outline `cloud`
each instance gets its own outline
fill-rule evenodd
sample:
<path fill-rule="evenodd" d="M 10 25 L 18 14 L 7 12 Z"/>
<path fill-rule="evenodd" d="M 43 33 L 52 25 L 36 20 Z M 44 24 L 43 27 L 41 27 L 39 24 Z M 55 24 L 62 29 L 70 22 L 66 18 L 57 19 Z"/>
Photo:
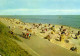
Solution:
<path fill-rule="evenodd" d="M 80 9 L 59 9 L 61 10 L 57 9 L 8 9 L 6 10 L 0 10 L 0 15 L 16 15 L 14 14 L 19 15 L 58 15 L 71 14 L 75 14 L 73 15 L 78 14 L 80 13 Z"/>

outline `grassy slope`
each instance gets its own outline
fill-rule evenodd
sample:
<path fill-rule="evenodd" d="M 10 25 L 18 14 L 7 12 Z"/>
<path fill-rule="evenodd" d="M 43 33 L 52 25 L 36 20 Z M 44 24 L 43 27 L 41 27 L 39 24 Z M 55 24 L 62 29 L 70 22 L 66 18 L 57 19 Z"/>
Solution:
<path fill-rule="evenodd" d="M 18 44 L 17 46 L 17 43 L 12 40 L 13 36 L 7 32 L 10 30 L 3 24 L 0 22 L 0 54 L 4 56 L 30 56 L 30 54 L 26 51 L 22 49 Z M 18 40 L 16 37 L 14 38 Z"/>

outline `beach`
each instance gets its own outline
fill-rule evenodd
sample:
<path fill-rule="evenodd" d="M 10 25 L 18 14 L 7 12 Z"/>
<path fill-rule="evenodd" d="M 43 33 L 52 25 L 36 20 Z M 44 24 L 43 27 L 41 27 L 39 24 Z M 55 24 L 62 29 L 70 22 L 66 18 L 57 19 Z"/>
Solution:
<path fill-rule="evenodd" d="M 40 37 L 40 38 L 48 41 L 65 49 L 70 50 L 72 52 L 78 53 L 79 55 L 80 51 L 80 29 L 73 28 L 68 26 L 59 25 L 49 24 L 35 23 L 25 23 L 21 21 L 18 19 L 0 18 L 0 21 L 6 25 L 10 30 L 16 34 L 21 36 L 23 38 L 30 40 L 32 39 L 31 36 L 32 35 L 35 35 Z M 29 36 L 28 36 L 30 33 L 31 35 Z M 25 34 L 29 34 L 27 35 Z"/>

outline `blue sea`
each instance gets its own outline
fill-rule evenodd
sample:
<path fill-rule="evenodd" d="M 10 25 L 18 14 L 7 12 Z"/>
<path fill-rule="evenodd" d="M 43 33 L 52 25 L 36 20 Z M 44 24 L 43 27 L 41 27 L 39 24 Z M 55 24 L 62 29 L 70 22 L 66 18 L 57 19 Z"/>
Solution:
<path fill-rule="evenodd" d="M 65 25 L 77 28 L 80 28 L 80 15 L 0 15 L 0 17 L 13 18 L 19 19 L 24 22 L 33 23 L 48 23 L 52 24 Z"/>

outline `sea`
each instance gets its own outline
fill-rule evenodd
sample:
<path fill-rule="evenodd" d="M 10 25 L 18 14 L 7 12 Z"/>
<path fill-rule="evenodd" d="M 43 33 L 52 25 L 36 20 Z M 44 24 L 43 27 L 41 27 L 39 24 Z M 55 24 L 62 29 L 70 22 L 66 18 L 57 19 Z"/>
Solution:
<path fill-rule="evenodd" d="M 12 19 L 16 18 L 14 19 L 19 19 L 24 22 L 31 23 L 46 23 L 51 24 L 64 25 L 76 28 L 79 28 L 80 30 L 80 15 L 0 15 L 0 17 L 9 18 L 14 18 Z"/>

